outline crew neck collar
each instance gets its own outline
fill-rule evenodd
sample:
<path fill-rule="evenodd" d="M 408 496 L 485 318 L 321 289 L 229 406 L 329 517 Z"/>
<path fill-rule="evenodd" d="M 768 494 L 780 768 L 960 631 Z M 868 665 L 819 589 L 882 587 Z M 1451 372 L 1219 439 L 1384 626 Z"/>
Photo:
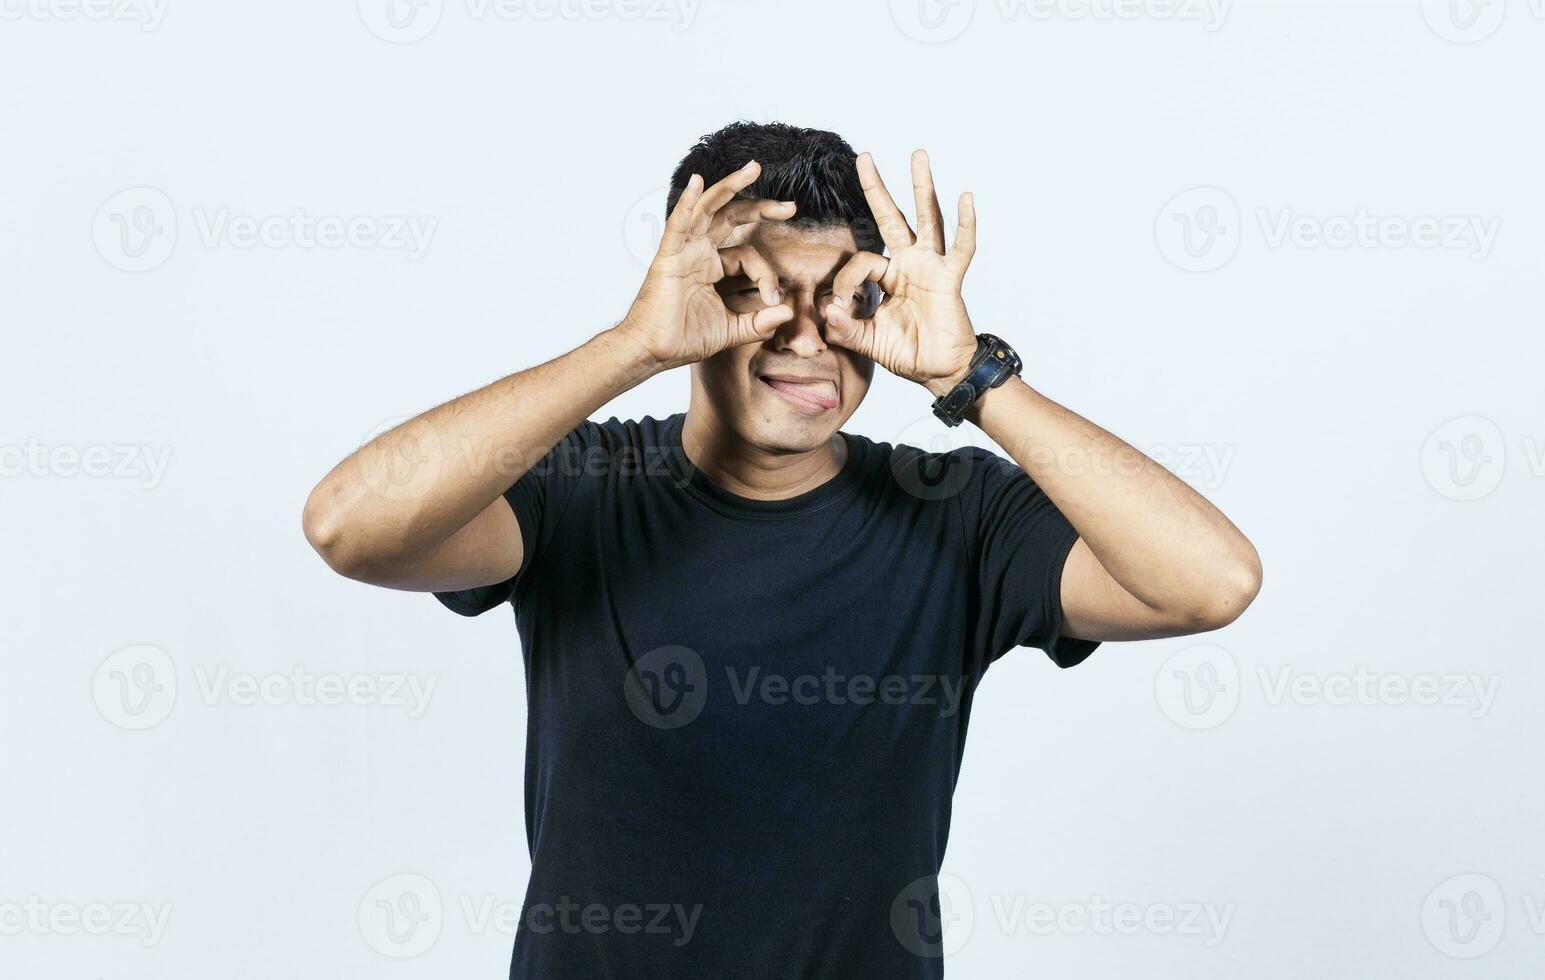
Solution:
<path fill-rule="evenodd" d="M 783 518 L 803 515 L 825 507 L 849 493 L 857 485 L 862 466 L 862 441 L 841 431 L 848 452 L 840 471 L 827 481 L 807 491 L 791 497 L 779 499 L 754 499 L 741 496 L 716 484 L 692 463 L 685 452 L 681 438 L 685 417 L 684 412 L 666 419 L 667 443 L 673 474 L 681 486 L 696 499 L 715 510 L 733 516 L 753 518 Z"/>

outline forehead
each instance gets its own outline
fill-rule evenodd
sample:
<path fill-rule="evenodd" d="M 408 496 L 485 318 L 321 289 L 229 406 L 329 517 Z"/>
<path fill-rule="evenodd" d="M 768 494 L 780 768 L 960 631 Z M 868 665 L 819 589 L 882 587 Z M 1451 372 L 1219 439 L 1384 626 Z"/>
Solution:
<path fill-rule="evenodd" d="M 834 275 L 858 250 L 850 227 L 838 224 L 826 225 L 791 223 L 779 221 L 766 221 L 759 225 L 748 240 L 781 277 L 797 280 L 808 279 L 816 281 Z"/>

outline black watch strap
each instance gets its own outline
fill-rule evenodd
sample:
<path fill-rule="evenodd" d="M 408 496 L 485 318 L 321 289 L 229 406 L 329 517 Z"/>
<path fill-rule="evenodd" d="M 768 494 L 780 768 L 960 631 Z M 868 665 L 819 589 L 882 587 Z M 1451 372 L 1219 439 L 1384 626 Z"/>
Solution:
<path fill-rule="evenodd" d="M 992 334 L 978 334 L 977 347 L 965 377 L 949 392 L 935 400 L 932 407 L 935 415 L 948 426 L 953 427 L 961 424 L 968 409 L 988 390 L 999 386 L 1008 378 L 1019 374 L 1023 366 L 1020 357 L 1008 344 Z"/>

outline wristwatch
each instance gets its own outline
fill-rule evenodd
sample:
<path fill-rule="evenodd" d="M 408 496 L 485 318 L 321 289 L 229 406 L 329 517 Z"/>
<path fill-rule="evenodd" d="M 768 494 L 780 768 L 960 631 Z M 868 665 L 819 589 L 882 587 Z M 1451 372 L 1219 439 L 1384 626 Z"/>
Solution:
<path fill-rule="evenodd" d="M 1019 355 L 1006 343 L 996 336 L 986 333 L 977 335 L 977 348 L 964 378 L 952 390 L 936 399 L 932 406 L 934 414 L 949 427 L 960 425 L 967 410 L 988 390 L 999 386 L 1010 377 L 1020 375 L 1022 365 Z"/>

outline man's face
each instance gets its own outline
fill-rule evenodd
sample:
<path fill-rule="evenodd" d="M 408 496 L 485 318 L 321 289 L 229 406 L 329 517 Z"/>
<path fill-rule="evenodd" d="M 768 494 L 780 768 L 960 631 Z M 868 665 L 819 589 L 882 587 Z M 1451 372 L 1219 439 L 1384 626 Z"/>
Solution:
<path fill-rule="evenodd" d="M 769 340 L 727 349 L 693 366 L 694 398 L 705 397 L 712 412 L 724 426 L 755 447 L 770 452 L 807 452 L 821 447 L 854 412 L 869 388 L 874 362 L 843 348 L 826 344 L 825 315 L 835 275 L 858 250 L 850 228 L 843 226 L 808 226 L 768 220 L 759 226 L 747 243 L 755 247 L 778 276 L 784 302 L 793 308 L 795 318 L 779 327 Z M 753 313 L 765 307 L 755 283 L 743 277 L 727 277 L 716 286 L 731 313 Z M 868 283 L 855 302 L 857 315 L 869 316 L 878 297 L 877 287 Z"/>

